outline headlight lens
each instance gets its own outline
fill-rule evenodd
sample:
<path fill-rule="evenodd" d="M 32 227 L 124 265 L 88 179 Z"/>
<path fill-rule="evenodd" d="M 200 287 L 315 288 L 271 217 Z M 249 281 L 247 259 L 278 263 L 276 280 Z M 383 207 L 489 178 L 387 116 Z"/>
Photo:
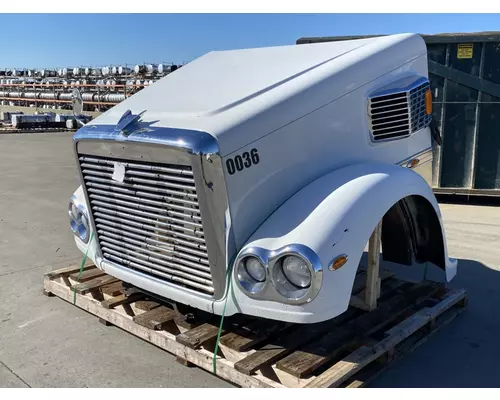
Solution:
<path fill-rule="evenodd" d="M 265 284 L 266 278 L 266 271 L 265 267 L 259 259 L 255 257 L 250 256 L 242 259 L 238 262 L 237 269 L 237 278 L 240 285 L 244 290 L 252 294 L 256 294 L 262 290 Z"/>
<path fill-rule="evenodd" d="M 271 271 L 272 280 L 275 288 L 280 294 L 290 300 L 299 300 L 305 298 L 308 294 L 312 286 L 313 276 L 312 268 L 309 262 L 305 258 L 290 254 L 289 255 L 285 255 L 276 261 Z"/>
<path fill-rule="evenodd" d="M 283 274 L 288 281 L 297 287 L 302 289 L 310 286 L 311 282 L 311 272 L 308 266 L 304 260 L 298 257 L 294 256 L 287 256 L 283 258 L 282 264 Z"/>
<path fill-rule="evenodd" d="M 245 263 L 245 267 L 247 272 L 250 276 L 250 277 L 259 282 L 261 282 L 265 281 L 266 276 L 266 272 L 264 266 L 257 259 L 253 257 L 250 257 L 246 259 Z"/>
<path fill-rule="evenodd" d="M 73 233 L 77 236 L 85 243 L 87 243 L 89 239 L 89 225 L 85 210 L 82 205 L 76 205 L 72 199 L 69 205 L 68 213 L 70 221 L 70 226 Z"/>

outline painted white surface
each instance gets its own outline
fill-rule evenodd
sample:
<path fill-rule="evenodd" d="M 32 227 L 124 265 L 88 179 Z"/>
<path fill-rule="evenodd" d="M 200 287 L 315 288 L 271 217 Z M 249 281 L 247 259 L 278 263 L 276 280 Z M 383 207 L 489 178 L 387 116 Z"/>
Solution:
<path fill-rule="evenodd" d="M 217 137 L 221 154 L 226 155 L 294 121 L 385 74 L 390 71 L 426 54 L 426 46 L 420 35 L 402 34 L 378 38 L 337 42 L 211 52 L 189 63 L 122 102 L 94 120 L 92 124 L 115 124 L 127 109 L 137 113 L 147 110 L 143 117 L 144 122 L 158 121 L 151 126 L 179 128 L 204 131 Z"/>
<path fill-rule="evenodd" d="M 288 198 L 311 181 L 337 168 L 355 163 L 371 161 L 380 161 L 394 164 L 431 147 L 430 130 L 426 129 L 418 132 L 406 139 L 383 142 L 372 142 L 369 130 L 367 111 L 367 95 L 387 82 L 407 74 L 427 76 L 427 61 L 424 55 L 390 72 L 329 104 L 255 141 L 224 158 L 224 168 L 226 160 L 251 149 L 259 149 L 260 163 L 231 176 L 225 171 L 226 182 L 234 235 L 238 247 L 242 246 L 252 233 L 267 217 L 273 211 Z"/>

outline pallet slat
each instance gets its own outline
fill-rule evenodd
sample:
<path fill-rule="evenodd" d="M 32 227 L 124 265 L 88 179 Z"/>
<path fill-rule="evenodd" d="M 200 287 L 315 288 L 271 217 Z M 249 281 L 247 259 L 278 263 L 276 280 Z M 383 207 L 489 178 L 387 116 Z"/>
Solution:
<path fill-rule="evenodd" d="M 237 329 L 234 331 L 230 332 L 221 338 L 220 343 L 234 351 L 243 352 L 273 336 L 273 334 L 282 333 L 286 328 L 291 326 L 291 324 L 287 324 L 279 321 L 255 321 L 246 329 Z"/>
<path fill-rule="evenodd" d="M 110 296 L 115 297 L 120 295 L 123 294 L 123 287 L 122 283 L 120 281 L 101 286 L 99 289 L 101 293 Z"/>
<path fill-rule="evenodd" d="M 108 309 L 112 309 L 118 306 L 132 303 L 144 297 L 143 295 L 139 294 L 131 294 L 133 295 L 127 297 L 125 294 L 121 294 L 121 295 L 102 301 L 101 304 L 104 308 Z"/>
<path fill-rule="evenodd" d="M 176 341 L 192 349 L 195 349 L 203 345 L 204 343 L 217 337 L 219 330 L 218 326 L 206 323 L 192 329 L 177 336 Z M 221 334 L 222 336 L 225 332 L 225 329 L 222 329 Z"/>
<path fill-rule="evenodd" d="M 345 313 L 334 319 L 316 324 L 299 326 L 299 328 L 287 336 L 281 337 L 263 347 L 247 357 L 235 363 L 235 369 L 245 374 L 250 375 L 263 367 L 271 364 L 293 352 L 297 348 L 306 343 L 315 339 L 323 333 L 336 327 L 355 315 L 359 314 L 358 310 L 352 309 L 348 309 Z"/>
<path fill-rule="evenodd" d="M 164 306 L 160 306 L 144 313 L 137 315 L 133 317 L 133 321 L 138 324 L 147 328 L 154 330 L 162 330 L 168 322 L 173 320 L 177 313 L 173 310 L 169 308 Z"/>
<path fill-rule="evenodd" d="M 106 275 L 105 272 L 96 268 L 92 268 L 94 269 L 90 269 L 83 271 L 80 275 L 79 271 L 73 273 L 69 275 L 70 279 L 77 281 L 80 283 L 88 281 L 98 277 Z"/>
<path fill-rule="evenodd" d="M 67 276 L 76 272 L 80 272 L 80 266 L 75 265 L 48 272 L 44 275 L 46 279 L 51 280 L 53 280 L 59 278 L 63 276 Z M 96 270 L 98 269 L 92 264 L 85 264 L 81 271 Z"/>
<path fill-rule="evenodd" d="M 79 294 L 84 295 L 92 291 L 97 289 L 102 286 L 111 283 L 118 282 L 118 279 L 115 278 L 108 275 L 104 275 L 106 276 L 98 277 L 86 282 L 76 284 L 71 287 L 71 289 L 76 291 Z"/>
<path fill-rule="evenodd" d="M 140 300 L 136 302 L 135 303 L 135 307 L 140 310 L 147 311 L 149 311 L 160 306 L 160 304 L 156 302 L 147 300 Z"/>

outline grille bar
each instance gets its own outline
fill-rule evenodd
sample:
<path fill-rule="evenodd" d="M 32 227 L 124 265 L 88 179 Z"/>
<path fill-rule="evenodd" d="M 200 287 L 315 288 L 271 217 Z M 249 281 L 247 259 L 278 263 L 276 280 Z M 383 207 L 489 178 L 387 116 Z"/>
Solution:
<path fill-rule="evenodd" d="M 150 185 L 156 185 L 171 188 L 185 190 L 193 190 L 194 188 L 188 185 L 178 184 L 167 181 L 156 179 L 155 180 L 151 179 L 147 179 L 136 177 L 129 177 L 128 181 L 132 183 L 138 183 Z M 97 171 L 93 169 L 85 169 L 81 172 L 85 175 L 93 175 L 106 178 L 112 179 L 112 173 L 106 172 Z"/>
<path fill-rule="evenodd" d="M 126 188 L 146 190 L 156 193 L 162 193 L 169 194 L 175 196 L 184 196 L 191 199 L 197 199 L 196 194 L 192 193 L 185 193 L 177 191 L 155 187 L 150 187 L 138 184 L 134 184 L 123 182 L 125 183 L 120 183 L 113 181 L 110 179 L 106 179 L 90 176 L 84 177 L 88 181 L 107 183 L 113 185 L 118 185 L 122 188 Z M 115 191 L 118 188 L 114 188 Z"/>
<path fill-rule="evenodd" d="M 133 162 L 97 156 L 79 155 L 80 166 L 92 213 L 102 254 L 105 259 L 156 278 L 206 294 L 215 294 L 193 173 L 191 166 L 152 163 L 148 162 Z M 125 166 L 125 176 L 123 182 L 112 180 L 116 161 Z"/>
<path fill-rule="evenodd" d="M 205 274 L 202 272 L 198 271 L 163 260 L 160 258 L 149 255 L 154 252 L 145 253 L 140 247 L 138 252 L 130 248 L 131 246 L 127 244 L 124 246 L 118 242 L 119 245 L 112 244 L 107 240 L 103 239 L 101 243 L 103 251 L 109 250 L 111 253 L 113 248 L 115 251 L 122 252 L 128 255 L 133 256 L 138 259 L 143 259 L 147 261 L 153 262 L 152 268 L 156 269 L 176 275 L 189 278 L 197 282 L 211 285 L 210 274 Z M 173 268 L 166 268 L 171 267 Z"/>
<path fill-rule="evenodd" d="M 197 222 L 185 221 L 181 219 L 171 217 L 164 215 L 157 214 L 150 212 L 135 209 L 114 204 L 106 200 L 104 201 L 95 200 L 93 203 L 97 205 L 100 205 L 114 209 L 128 212 L 136 215 L 143 216 L 147 216 L 159 219 L 173 222 L 197 227 L 202 228 L 202 224 Z M 96 195 L 91 195 L 90 197 L 91 199 Z"/>
<path fill-rule="evenodd" d="M 150 273 L 149 274 L 164 278 L 175 283 L 181 283 L 187 286 L 195 288 L 200 289 L 205 292 L 212 294 L 214 293 L 213 286 L 204 285 L 179 277 L 156 270 L 145 266 L 151 263 L 143 261 L 141 263 L 133 262 L 135 261 L 123 257 L 123 253 L 120 258 L 120 256 L 115 255 L 108 251 L 103 254 L 104 258 L 114 261 L 122 265 L 126 266 L 146 272 Z"/>

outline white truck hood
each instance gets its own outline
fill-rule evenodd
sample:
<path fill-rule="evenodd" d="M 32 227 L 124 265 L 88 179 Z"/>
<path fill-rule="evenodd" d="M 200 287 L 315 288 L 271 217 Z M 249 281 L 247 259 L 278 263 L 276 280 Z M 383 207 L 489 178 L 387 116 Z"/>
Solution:
<path fill-rule="evenodd" d="M 220 154 L 224 156 L 335 100 L 391 70 L 425 53 L 426 49 L 424 41 L 420 36 L 412 34 L 402 34 L 375 38 L 336 42 L 211 52 L 197 59 L 142 90 L 93 120 L 89 125 L 116 125 L 121 116 L 128 110 L 135 114 L 145 111 L 141 119 L 152 127 L 181 129 L 206 132 L 217 139 Z"/>

